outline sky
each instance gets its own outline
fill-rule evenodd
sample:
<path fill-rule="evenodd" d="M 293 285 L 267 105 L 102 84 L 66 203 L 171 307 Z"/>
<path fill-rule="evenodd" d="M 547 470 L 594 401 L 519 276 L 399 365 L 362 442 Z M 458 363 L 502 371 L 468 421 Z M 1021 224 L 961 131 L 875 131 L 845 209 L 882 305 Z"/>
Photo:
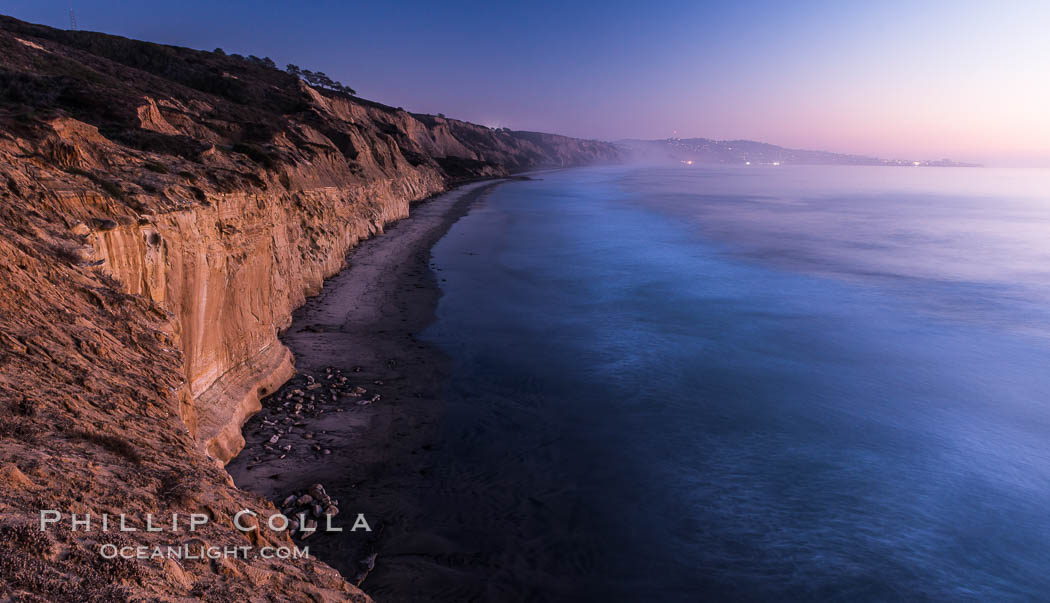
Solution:
<path fill-rule="evenodd" d="M 740 2 L 583 0 L 496 2 L 193 0 L 146 2 L 72 0 L 79 28 L 170 44 L 271 57 L 280 65 L 291 63 L 324 73 L 355 88 L 361 96 L 414 111 L 436 113 L 493 126 L 545 131 L 598 139 L 692 137 L 759 140 L 785 146 L 909 159 L 949 158 L 993 164 L 1050 165 L 1050 1 L 848 1 Z M 69 28 L 69 0 L 0 1 L 0 13 L 55 27 Z"/>

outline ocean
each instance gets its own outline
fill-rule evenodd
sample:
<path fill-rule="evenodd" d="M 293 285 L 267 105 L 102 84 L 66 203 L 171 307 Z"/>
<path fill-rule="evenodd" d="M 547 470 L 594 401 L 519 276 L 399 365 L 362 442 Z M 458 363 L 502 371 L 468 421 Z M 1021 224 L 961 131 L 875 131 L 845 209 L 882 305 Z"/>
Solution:
<path fill-rule="evenodd" d="M 616 166 L 548 172 L 499 186 L 462 218 L 434 248 L 432 263 L 442 291 L 435 320 L 422 337 L 453 359 L 448 406 L 417 516 L 407 519 L 413 536 L 380 553 L 385 560 L 411 558 L 434 569 L 425 592 L 445 600 L 806 601 L 1035 600 L 1050 591 L 1050 171 L 964 168 Z"/>

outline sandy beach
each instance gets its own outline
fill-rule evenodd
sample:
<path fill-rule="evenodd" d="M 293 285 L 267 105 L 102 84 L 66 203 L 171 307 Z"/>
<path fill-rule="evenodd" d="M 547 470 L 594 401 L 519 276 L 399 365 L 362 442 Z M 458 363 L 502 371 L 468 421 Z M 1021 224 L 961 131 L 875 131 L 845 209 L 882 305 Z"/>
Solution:
<path fill-rule="evenodd" d="M 237 486 L 267 497 L 280 507 L 286 496 L 305 492 L 311 485 L 322 483 L 332 503 L 338 502 L 339 516 L 332 524 L 345 530 L 341 534 L 318 532 L 300 543 L 309 547 L 310 553 L 336 567 L 349 581 L 362 582 L 373 567 L 380 537 L 395 527 L 413 500 L 413 486 L 403 476 L 427 473 L 436 424 L 443 409 L 442 392 L 447 376 L 447 359 L 432 347 L 414 338 L 431 321 L 439 297 L 438 278 L 429 266 L 430 249 L 478 199 L 503 181 L 486 181 L 469 184 L 417 204 L 410 216 L 350 252 L 345 270 L 325 283 L 323 291 L 295 312 L 293 323 L 280 337 L 294 354 L 298 374 L 273 395 L 263 400 L 263 410 L 244 425 L 245 449 L 227 467 Z M 358 514 L 364 514 L 372 531 L 350 531 Z"/>

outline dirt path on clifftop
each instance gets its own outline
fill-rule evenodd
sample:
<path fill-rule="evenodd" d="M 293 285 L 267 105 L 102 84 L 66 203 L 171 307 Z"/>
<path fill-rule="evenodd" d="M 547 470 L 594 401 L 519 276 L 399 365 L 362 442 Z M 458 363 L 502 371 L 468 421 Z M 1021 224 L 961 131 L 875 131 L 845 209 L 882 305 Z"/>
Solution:
<path fill-rule="evenodd" d="M 362 243 L 348 256 L 348 267 L 325 283 L 323 291 L 294 313 L 292 325 L 281 337 L 293 352 L 299 375 L 263 402 L 263 409 L 244 426 L 246 448 L 226 467 L 239 487 L 267 497 L 280 507 L 289 494 L 300 494 L 319 482 L 340 510 L 331 524 L 344 530 L 340 533 L 317 532 L 299 543 L 355 583 L 366 576 L 384 530 L 399 523 L 412 503 L 419 480 L 406 479 L 428 471 L 428 460 L 444 405 L 442 396 L 448 373 L 448 361 L 439 351 L 415 338 L 432 320 L 440 293 L 434 273 L 429 266 L 431 248 L 478 199 L 502 181 L 469 184 L 414 206 L 410 217 L 390 227 L 386 233 Z M 359 513 L 364 515 L 373 532 L 350 531 Z"/>

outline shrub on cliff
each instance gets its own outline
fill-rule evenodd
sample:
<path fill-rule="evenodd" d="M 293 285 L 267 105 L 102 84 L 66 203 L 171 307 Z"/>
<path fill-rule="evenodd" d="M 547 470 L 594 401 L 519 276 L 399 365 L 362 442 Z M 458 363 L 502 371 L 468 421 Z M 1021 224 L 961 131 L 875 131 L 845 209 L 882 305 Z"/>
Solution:
<path fill-rule="evenodd" d="M 343 93 L 352 96 L 356 95 L 356 91 L 338 81 L 333 80 L 323 72 L 314 72 L 310 70 L 304 70 L 293 64 L 286 65 L 286 71 L 291 74 L 304 80 L 312 86 Z"/>

